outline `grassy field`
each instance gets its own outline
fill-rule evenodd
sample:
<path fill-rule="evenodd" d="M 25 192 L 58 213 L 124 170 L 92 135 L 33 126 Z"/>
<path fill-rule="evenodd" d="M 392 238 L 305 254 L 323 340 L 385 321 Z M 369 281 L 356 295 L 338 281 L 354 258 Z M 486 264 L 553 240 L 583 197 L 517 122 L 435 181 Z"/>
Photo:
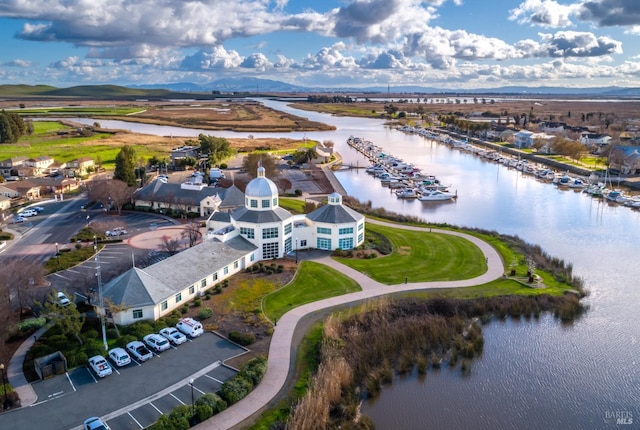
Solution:
<path fill-rule="evenodd" d="M 8 111 L 12 111 L 24 116 L 54 115 L 67 116 L 94 116 L 98 115 L 102 116 L 117 115 L 128 115 L 139 112 L 144 111 L 144 108 L 140 107 L 97 106 L 87 107 L 79 107 L 49 107 L 35 108 L 13 109 L 5 109 Z"/>
<path fill-rule="evenodd" d="M 301 265 L 293 281 L 280 289 L 266 296 L 263 301 L 263 310 L 270 320 L 274 321 L 290 310 L 304 304 L 361 290 L 356 282 L 333 269 L 315 262 L 305 261 Z"/>
<path fill-rule="evenodd" d="M 480 275 L 486 271 L 486 264 L 482 252 L 470 242 L 461 238 L 444 234 L 403 230 L 372 224 L 367 224 L 367 229 L 385 235 L 392 243 L 395 251 L 390 255 L 372 259 L 336 258 L 340 262 L 366 274 L 372 278 L 385 284 L 397 284 L 405 282 L 405 277 L 411 282 L 447 281 L 473 278 Z"/>

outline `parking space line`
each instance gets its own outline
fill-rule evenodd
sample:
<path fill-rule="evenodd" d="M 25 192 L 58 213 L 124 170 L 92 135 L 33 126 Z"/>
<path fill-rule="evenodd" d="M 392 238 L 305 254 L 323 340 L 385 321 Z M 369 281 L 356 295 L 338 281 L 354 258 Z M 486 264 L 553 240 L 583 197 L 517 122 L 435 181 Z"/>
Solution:
<path fill-rule="evenodd" d="M 74 392 L 77 391 L 70 377 L 68 372 L 65 372 L 65 373 L 70 384 Z"/>
<path fill-rule="evenodd" d="M 193 386 L 194 390 L 198 391 L 201 394 L 206 394 L 206 392 L 199 389 L 194 385 Z"/>
<path fill-rule="evenodd" d="M 52 274 L 55 276 L 62 278 L 66 280 L 71 280 L 71 279 L 61 275 L 62 274 L 60 274 L 56 272 L 57 273 Z"/>
<path fill-rule="evenodd" d="M 212 380 L 221 384 L 225 384 L 223 383 L 225 382 L 213 377 L 205 374 L 204 376 Z"/>
<path fill-rule="evenodd" d="M 130 418 L 141 428 L 139 429 L 143 429 L 145 427 L 141 425 L 133 416 L 129 411 L 127 414 L 131 417 Z"/>
<path fill-rule="evenodd" d="M 149 402 L 149 405 L 153 407 L 156 411 L 162 415 L 163 414 L 164 414 L 161 410 L 154 405 L 153 402 Z"/>
<path fill-rule="evenodd" d="M 90 374 L 93 379 L 94 379 L 95 383 L 98 383 L 98 381 L 93 374 L 93 372 L 91 372 L 91 370 L 87 368 L 88 373 Z"/>
<path fill-rule="evenodd" d="M 69 269 L 67 269 L 68 272 L 75 273 L 80 273 L 80 272 L 75 270 Z"/>
<path fill-rule="evenodd" d="M 173 397 L 175 399 L 180 403 L 183 405 L 185 405 L 185 403 L 183 402 L 177 397 L 172 393 L 169 393 L 169 395 Z"/>

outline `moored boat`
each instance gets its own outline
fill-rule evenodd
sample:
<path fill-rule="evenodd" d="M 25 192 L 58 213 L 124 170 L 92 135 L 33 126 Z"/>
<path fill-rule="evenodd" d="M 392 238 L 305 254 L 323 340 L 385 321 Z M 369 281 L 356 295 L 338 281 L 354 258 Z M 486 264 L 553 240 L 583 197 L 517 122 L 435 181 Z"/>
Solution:
<path fill-rule="evenodd" d="M 441 201 L 452 200 L 458 197 L 456 192 L 456 194 L 449 192 L 435 189 L 437 190 L 427 190 L 426 192 L 422 193 L 418 196 L 418 200 L 423 201 Z"/>

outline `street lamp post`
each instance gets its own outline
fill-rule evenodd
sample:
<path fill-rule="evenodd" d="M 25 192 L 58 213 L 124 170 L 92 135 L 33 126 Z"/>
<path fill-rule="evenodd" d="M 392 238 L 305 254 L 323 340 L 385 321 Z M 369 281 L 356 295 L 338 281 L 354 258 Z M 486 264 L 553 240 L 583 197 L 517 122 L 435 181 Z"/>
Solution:
<path fill-rule="evenodd" d="M 191 397 L 192 415 L 192 419 L 195 415 L 195 411 L 194 396 L 194 379 L 190 379 L 189 383 L 191 387 Z"/>
<path fill-rule="evenodd" d="M 57 242 L 55 243 L 56 251 L 57 264 L 59 267 L 59 247 Z"/>
<path fill-rule="evenodd" d="M 6 386 L 6 372 L 4 363 L 0 363 L 0 370 L 2 373 L 2 379 L 3 391 L 4 403 L 3 405 L 4 409 L 8 409 L 8 402 Z"/>
<path fill-rule="evenodd" d="M 298 261 L 298 239 L 295 239 L 295 262 L 297 265 Z"/>

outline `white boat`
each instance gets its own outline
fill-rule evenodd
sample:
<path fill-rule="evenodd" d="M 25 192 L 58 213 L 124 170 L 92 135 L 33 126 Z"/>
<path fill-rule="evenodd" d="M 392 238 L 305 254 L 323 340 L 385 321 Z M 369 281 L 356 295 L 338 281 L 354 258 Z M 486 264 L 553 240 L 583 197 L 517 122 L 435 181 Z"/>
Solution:
<path fill-rule="evenodd" d="M 568 186 L 570 187 L 568 188 L 579 189 L 584 189 L 587 185 L 587 183 L 581 179 L 579 178 L 574 178 L 573 180 L 569 182 Z"/>
<path fill-rule="evenodd" d="M 394 193 L 396 193 L 397 198 L 410 199 L 418 197 L 418 194 L 414 188 L 405 188 L 403 189 L 398 190 Z"/>
<path fill-rule="evenodd" d="M 426 192 L 422 193 L 418 196 L 418 200 L 423 201 L 441 201 L 452 200 L 457 198 L 457 194 L 451 193 L 446 191 L 436 190 L 429 190 Z"/>

